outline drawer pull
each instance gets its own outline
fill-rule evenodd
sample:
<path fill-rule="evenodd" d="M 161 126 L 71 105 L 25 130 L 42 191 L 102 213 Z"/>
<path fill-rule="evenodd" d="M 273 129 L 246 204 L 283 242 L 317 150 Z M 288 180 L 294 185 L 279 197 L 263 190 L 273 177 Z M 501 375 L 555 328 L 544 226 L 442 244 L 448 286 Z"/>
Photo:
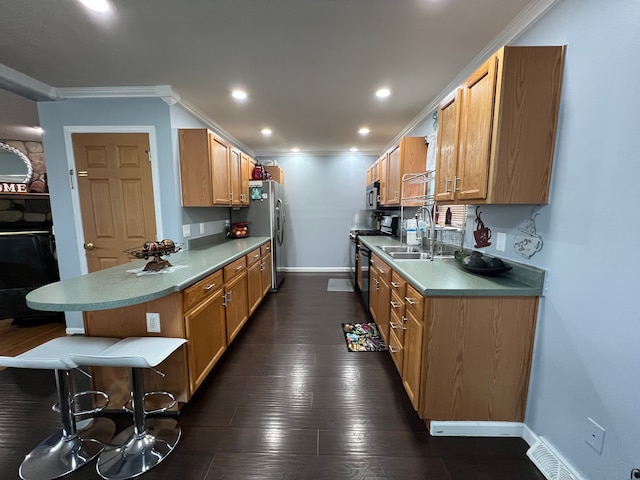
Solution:
<path fill-rule="evenodd" d="M 241 265 L 238 266 L 234 269 L 237 271 L 242 269 L 244 267 Z"/>
<path fill-rule="evenodd" d="M 393 301 L 390 301 L 390 304 L 392 308 L 400 308 L 401 305 L 400 304 Z"/>
<path fill-rule="evenodd" d="M 406 324 L 407 319 L 403 314 L 401 321 L 402 319 L 402 323 L 401 328 L 402 330 L 406 330 L 407 328 L 405 324 Z"/>
<path fill-rule="evenodd" d="M 397 350 L 391 345 L 388 346 L 388 347 L 391 354 L 397 353 Z"/>
<path fill-rule="evenodd" d="M 416 305 L 417 303 L 417 302 L 408 297 L 405 297 L 405 300 L 411 305 Z"/>
<path fill-rule="evenodd" d="M 206 291 L 207 291 L 213 288 L 217 284 L 213 283 L 208 285 L 203 289 Z"/>
<path fill-rule="evenodd" d="M 390 321 L 389 323 L 391 328 L 393 329 L 397 329 L 399 328 L 395 323 Z"/>
<path fill-rule="evenodd" d="M 392 281 L 391 284 L 391 286 L 395 288 L 399 288 L 400 286 L 401 285 L 397 283 Z"/>

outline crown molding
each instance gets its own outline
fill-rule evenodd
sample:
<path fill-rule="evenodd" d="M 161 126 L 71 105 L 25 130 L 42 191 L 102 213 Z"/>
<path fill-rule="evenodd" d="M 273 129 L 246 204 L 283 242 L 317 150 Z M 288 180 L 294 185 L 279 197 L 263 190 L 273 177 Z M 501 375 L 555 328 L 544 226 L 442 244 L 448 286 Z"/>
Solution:
<path fill-rule="evenodd" d="M 352 152 L 348 151 L 311 151 L 289 152 L 256 152 L 255 158 L 265 159 L 265 157 L 297 157 L 301 156 L 324 157 L 335 157 L 358 156 L 366 156 L 378 158 L 379 154 L 378 153 L 365 151 Z"/>
<path fill-rule="evenodd" d="M 431 100 L 429 104 L 388 144 L 381 153 L 385 152 L 394 147 L 402 137 L 407 135 L 417 126 L 430 116 L 443 100 L 459 87 L 467 78 L 495 52 L 503 46 L 513 42 L 537 21 L 560 0 L 534 0 L 522 11 L 487 45 L 483 49 L 439 94 Z"/>
<path fill-rule="evenodd" d="M 96 98 L 160 98 L 169 105 L 173 105 L 181 101 L 181 95 L 177 92 L 169 85 L 158 85 L 154 86 L 126 86 L 104 87 L 61 87 L 57 89 L 61 99 Z"/>
<path fill-rule="evenodd" d="M 4 89 L 26 98 L 36 101 L 46 101 L 59 100 L 60 98 L 56 88 L 42 82 L 0 63 L 0 88 Z"/>

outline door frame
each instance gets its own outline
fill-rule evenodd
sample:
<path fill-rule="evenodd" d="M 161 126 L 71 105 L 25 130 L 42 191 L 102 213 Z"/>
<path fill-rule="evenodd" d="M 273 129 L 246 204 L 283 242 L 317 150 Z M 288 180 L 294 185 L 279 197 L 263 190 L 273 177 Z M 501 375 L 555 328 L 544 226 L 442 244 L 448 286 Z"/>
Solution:
<path fill-rule="evenodd" d="M 68 168 L 69 172 L 74 171 L 70 177 L 70 189 L 77 244 L 76 244 L 81 275 L 88 274 L 88 266 L 84 248 L 85 241 L 78 188 L 77 171 L 73 149 L 72 134 L 77 133 L 94 133 L 98 134 L 121 133 L 148 133 L 151 160 L 152 172 L 152 178 L 156 224 L 156 234 L 158 239 L 164 238 L 160 203 L 160 171 L 158 163 L 156 130 L 155 126 L 65 126 L 63 128 Z"/>

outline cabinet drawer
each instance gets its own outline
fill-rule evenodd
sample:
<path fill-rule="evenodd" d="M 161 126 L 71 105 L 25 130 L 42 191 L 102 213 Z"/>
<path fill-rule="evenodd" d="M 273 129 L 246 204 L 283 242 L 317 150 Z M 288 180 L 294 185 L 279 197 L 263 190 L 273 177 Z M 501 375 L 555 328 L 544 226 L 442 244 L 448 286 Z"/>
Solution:
<path fill-rule="evenodd" d="M 260 260 L 261 256 L 261 248 L 256 248 L 248 254 L 247 253 L 246 258 L 247 266 L 250 266 L 256 263 Z"/>
<path fill-rule="evenodd" d="M 246 256 L 244 256 L 229 264 L 224 267 L 224 282 L 226 283 L 233 279 L 237 275 L 242 272 L 246 270 L 247 265 L 246 260 Z"/>
<path fill-rule="evenodd" d="M 269 242 L 264 243 L 266 244 L 261 245 L 260 249 L 261 255 L 262 256 L 264 256 L 266 254 L 271 252 L 271 243 Z"/>
<path fill-rule="evenodd" d="M 183 308 L 185 312 L 189 310 L 198 304 L 209 294 L 222 287 L 223 278 L 223 274 L 222 270 L 219 270 L 208 276 L 191 286 L 183 290 Z"/>
<path fill-rule="evenodd" d="M 404 342 L 405 324 L 406 320 L 404 315 L 400 315 L 396 312 L 392 310 L 390 316 L 389 324 L 391 332 L 393 331 L 398 341 L 400 346 L 404 346 Z"/>
<path fill-rule="evenodd" d="M 378 271 L 381 278 L 384 279 L 387 284 L 389 284 L 391 280 L 391 273 L 392 271 L 390 267 L 376 255 L 372 253 L 371 256 L 371 265 Z"/>
<path fill-rule="evenodd" d="M 391 299 L 390 304 L 391 312 L 395 312 L 400 319 L 405 313 L 405 300 L 404 296 L 400 297 L 393 289 L 391 292 Z"/>
<path fill-rule="evenodd" d="M 405 302 L 405 307 L 407 312 L 411 311 L 416 319 L 422 322 L 423 321 L 424 303 L 424 299 L 423 295 L 410 285 L 407 285 L 406 291 Z"/>
<path fill-rule="evenodd" d="M 406 294 L 406 281 L 396 272 L 392 270 L 390 285 L 393 293 L 397 293 L 395 294 L 404 301 L 404 298 Z"/>

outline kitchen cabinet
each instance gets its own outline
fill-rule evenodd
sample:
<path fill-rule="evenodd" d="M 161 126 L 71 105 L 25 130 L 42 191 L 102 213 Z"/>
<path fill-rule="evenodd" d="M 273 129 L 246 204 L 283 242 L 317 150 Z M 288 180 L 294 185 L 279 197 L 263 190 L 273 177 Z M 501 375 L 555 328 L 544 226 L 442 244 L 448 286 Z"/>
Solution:
<path fill-rule="evenodd" d="M 225 297 L 227 344 L 231 343 L 247 320 L 249 315 L 246 256 L 244 256 L 224 267 L 224 299 Z"/>
<path fill-rule="evenodd" d="M 247 155 L 241 152 L 240 184 L 240 206 L 250 206 L 250 201 L 249 182 L 251 178 L 251 173 L 255 162 Z"/>
<path fill-rule="evenodd" d="M 253 313 L 253 312 L 261 302 L 263 295 L 261 263 L 261 256 L 260 247 L 245 256 L 247 257 L 247 277 L 248 299 L 249 315 Z"/>
<path fill-rule="evenodd" d="M 231 148 L 227 143 L 206 129 L 179 129 L 178 133 L 179 137 L 180 162 L 183 206 L 208 206 L 231 205 L 231 171 L 230 166 Z"/>
<path fill-rule="evenodd" d="M 440 202 L 484 204 L 546 204 L 548 198 L 559 106 L 565 48 L 561 46 L 539 47 L 504 47 L 494 54 L 466 80 L 459 90 L 439 106 L 439 123 L 435 199 Z"/>
<path fill-rule="evenodd" d="M 388 345 L 389 339 L 390 301 L 391 292 L 389 283 L 391 278 L 391 268 L 375 254 L 371 254 L 370 264 L 369 307 L 371 314 L 379 329 L 383 339 Z"/>
<path fill-rule="evenodd" d="M 405 320 L 403 324 L 404 331 L 403 346 L 403 358 L 402 379 L 405 390 L 415 410 L 418 411 L 419 407 L 421 377 L 422 373 L 422 357 L 424 330 L 424 297 L 410 285 L 407 285 L 405 299 Z"/>
<path fill-rule="evenodd" d="M 271 290 L 272 284 L 272 263 L 271 248 L 271 244 L 272 243 L 268 242 L 261 246 L 261 262 L 260 266 L 261 272 L 262 289 L 263 297 Z"/>
<path fill-rule="evenodd" d="M 187 344 L 187 353 L 190 389 L 193 393 L 204 380 L 215 364 L 225 351 L 227 343 L 222 269 L 182 291 L 185 312 L 184 319 L 186 332 L 186 336 L 189 340 Z"/>
<path fill-rule="evenodd" d="M 381 192 L 380 201 L 381 205 L 386 206 L 399 206 L 401 203 L 402 187 L 402 179 L 403 175 L 411 173 L 421 173 L 426 171 L 426 167 L 427 145 L 424 137 L 403 137 L 398 144 L 388 151 L 385 156 L 381 157 L 380 166 L 380 188 Z M 409 185 L 404 197 L 420 195 L 421 189 L 421 185 Z M 405 205 L 418 205 L 410 202 Z"/>
<path fill-rule="evenodd" d="M 368 168 L 366 172 L 366 185 L 370 185 L 380 180 L 379 175 L 379 160 L 378 160 Z"/>

